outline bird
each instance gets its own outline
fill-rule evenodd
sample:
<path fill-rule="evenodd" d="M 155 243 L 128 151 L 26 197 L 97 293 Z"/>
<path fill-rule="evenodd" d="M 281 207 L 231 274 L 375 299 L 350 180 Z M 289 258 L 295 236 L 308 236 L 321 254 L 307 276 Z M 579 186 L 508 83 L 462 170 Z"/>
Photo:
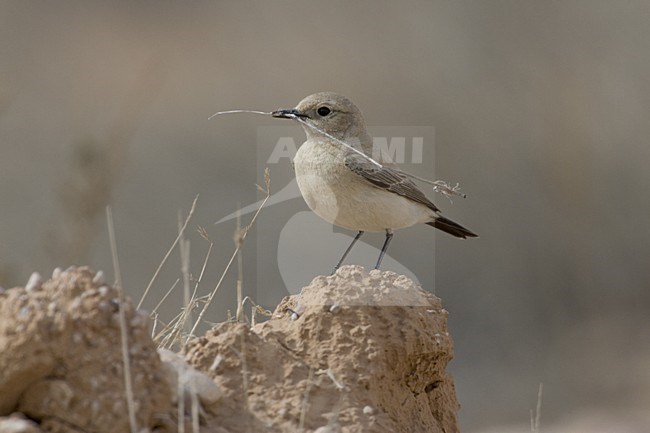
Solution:
<path fill-rule="evenodd" d="M 306 140 L 298 149 L 293 160 L 293 165 L 298 186 L 307 206 L 324 220 L 334 225 L 358 232 L 335 266 L 332 273 L 336 272 L 361 236 L 366 232 L 385 232 L 385 239 L 374 269 L 379 268 L 396 230 L 423 223 L 461 239 L 477 237 L 475 233 L 442 215 L 440 209 L 430 201 L 406 173 L 398 169 L 394 163 L 386 158 L 376 160 L 371 157 L 373 139 L 368 133 L 362 113 L 350 99 L 334 92 L 319 92 L 306 97 L 294 108 L 276 110 L 271 113 L 274 118 L 294 119 L 300 123 L 306 135 Z"/>

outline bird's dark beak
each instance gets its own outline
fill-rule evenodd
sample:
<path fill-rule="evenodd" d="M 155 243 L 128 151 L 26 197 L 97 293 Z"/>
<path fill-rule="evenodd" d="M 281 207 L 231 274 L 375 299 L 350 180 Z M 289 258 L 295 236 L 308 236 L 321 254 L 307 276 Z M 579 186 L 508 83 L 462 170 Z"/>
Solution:
<path fill-rule="evenodd" d="M 292 109 L 282 109 L 272 112 L 272 116 L 276 118 L 289 118 L 289 119 L 297 117 L 306 118 L 310 117 L 309 116 L 298 111 L 298 110 L 294 108 Z"/>

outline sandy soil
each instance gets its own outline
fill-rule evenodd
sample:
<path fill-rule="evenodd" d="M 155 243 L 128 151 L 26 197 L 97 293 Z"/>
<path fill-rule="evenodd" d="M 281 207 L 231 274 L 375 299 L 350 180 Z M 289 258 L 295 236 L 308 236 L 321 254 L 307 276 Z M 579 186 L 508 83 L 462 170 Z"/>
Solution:
<path fill-rule="evenodd" d="M 453 344 L 446 327 L 447 314 L 438 299 L 406 278 L 390 272 L 368 271 L 356 266 L 346 266 L 331 277 L 318 277 L 298 295 L 284 298 L 269 321 L 252 326 L 235 322 L 222 322 L 203 336 L 191 340 L 180 354 L 157 349 L 150 336 L 150 323 L 146 312 L 136 311 L 129 299 L 123 304 L 127 319 L 130 363 L 138 432 L 160 432 L 193 431 L 223 433 L 256 432 L 457 432 L 457 403 L 452 378 L 444 371 L 453 353 Z M 0 432 L 130 432 L 124 383 L 117 291 L 104 283 L 102 275 L 84 267 L 58 271 L 44 284 L 36 274 L 26 286 L 0 292 Z"/>

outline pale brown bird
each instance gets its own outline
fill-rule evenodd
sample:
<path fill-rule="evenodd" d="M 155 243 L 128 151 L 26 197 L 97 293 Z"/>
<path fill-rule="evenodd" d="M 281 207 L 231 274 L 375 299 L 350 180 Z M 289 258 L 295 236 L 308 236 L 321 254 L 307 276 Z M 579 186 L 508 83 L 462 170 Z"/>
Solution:
<path fill-rule="evenodd" d="M 338 269 L 356 242 L 365 231 L 386 233 L 385 241 L 375 267 L 379 268 L 393 235 L 394 230 L 409 227 L 417 223 L 425 223 L 459 238 L 476 237 L 477 235 L 459 224 L 442 216 L 440 211 L 409 178 L 389 161 L 372 159 L 372 138 L 367 132 L 362 113 L 347 97 L 330 92 L 322 92 L 305 97 L 295 108 L 278 110 L 272 113 L 274 117 L 295 119 L 300 122 L 308 139 L 300 146 L 293 161 L 297 182 L 302 195 L 310 209 L 325 220 L 335 225 L 358 232 L 333 270 Z"/>

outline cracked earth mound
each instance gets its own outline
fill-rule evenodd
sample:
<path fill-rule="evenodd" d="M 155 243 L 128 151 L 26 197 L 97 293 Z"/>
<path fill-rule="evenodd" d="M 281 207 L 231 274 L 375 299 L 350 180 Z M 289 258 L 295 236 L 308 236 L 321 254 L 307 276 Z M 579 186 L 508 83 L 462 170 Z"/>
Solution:
<path fill-rule="evenodd" d="M 123 305 L 126 317 L 134 406 L 138 432 L 175 432 L 179 430 L 223 433 L 264 432 L 412 432 L 457 433 L 457 405 L 453 382 L 445 370 L 454 348 L 446 327 L 447 314 L 438 299 L 405 277 L 389 272 L 367 271 L 357 266 L 345 266 L 332 277 L 318 277 L 298 295 L 284 298 L 269 321 L 253 325 L 227 321 L 188 343 L 180 354 L 157 350 L 150 336 L 149 317 L 126 300 Z M 106 433 L 130 431 L 125 390 L 117 290 L 105 284 L 101 275 L 85 267 L 56 272 L 43 284 L 35 275 L 26 286 L 0 291 L 0 432 L 71 432 Z"/>

